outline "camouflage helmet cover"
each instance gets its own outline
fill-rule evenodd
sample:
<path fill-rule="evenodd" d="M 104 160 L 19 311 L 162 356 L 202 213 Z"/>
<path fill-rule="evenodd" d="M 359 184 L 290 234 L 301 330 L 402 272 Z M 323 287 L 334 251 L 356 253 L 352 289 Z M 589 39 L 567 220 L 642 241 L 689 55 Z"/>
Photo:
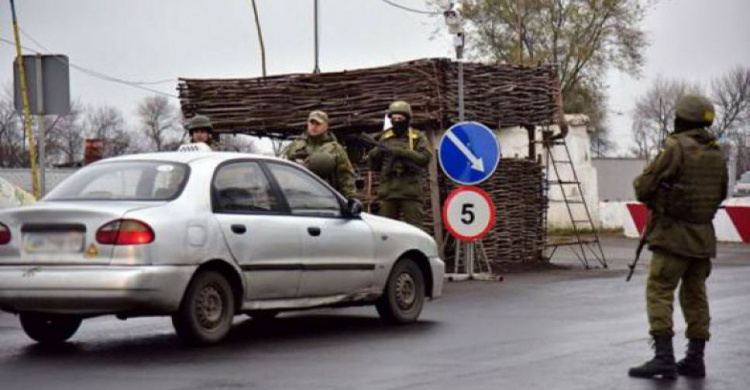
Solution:
<path fill-rule="evenodd" d="M 203 129 L 207 130 L 212 133 L 213 131 L 213 126 L 211 120 L 207 116 L 203 115 L 196 115 L 189 119 L 186 126 L 187 130 L 191 133 L 196 130 Z"/>
<path fill-rule="evenodd" d="M 314 173 L 319 176 L 323 178 L 330 176 L 333 172 L 335 168 L 336 164 L 335 158 L 333 154 L 323 151 L 319 151 L 312 154 L 309 159 L 307 164 L 307 168 Z"/>
<path fill-rule="evenodd" d="M 390 117 L 394 114 L 401 114 L 406 116 L 410 118 L 412 117 L 412 112 L 410 104 L 405 101 L 395 101 L 390 104 L 388 111 L 388 117 Z"/>
<path fill-rule="evenodd" d="M 676 104 L 676 117 L 686 121 L 711 125 L 715 117 L 715 110 L 713 104 L 706 98 L 702 96 L 693 94 L 688 94 L 681 97 Z"/>

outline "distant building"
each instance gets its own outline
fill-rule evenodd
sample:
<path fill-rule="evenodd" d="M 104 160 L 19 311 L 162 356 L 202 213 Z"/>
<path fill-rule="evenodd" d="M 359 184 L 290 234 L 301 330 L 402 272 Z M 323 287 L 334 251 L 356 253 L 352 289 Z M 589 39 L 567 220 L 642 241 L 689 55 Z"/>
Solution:
<path fill-rule="evenodd" d="M 633 187 L 633 181 L 643 170 L 648 162 L 644 159 L 636 158 L 593 158 L 592 163 L 596 170 L 597 176 L 599 201 L 605 202 L 626 201 L 634 201 L 635 197 Z"/>

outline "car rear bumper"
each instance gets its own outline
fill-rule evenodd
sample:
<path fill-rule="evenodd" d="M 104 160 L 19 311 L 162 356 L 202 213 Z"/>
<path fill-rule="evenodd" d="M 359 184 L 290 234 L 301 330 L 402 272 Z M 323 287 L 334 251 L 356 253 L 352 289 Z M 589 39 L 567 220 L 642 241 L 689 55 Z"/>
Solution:
<path fill-rule="evenodd" d="M 442 295 L 445 271 L 445 263 L 438 257 L 433 257 L 429 259 L 430 265 L 432 272 L 433 278 L 432 299 L 436 299 Z"/>
<path fill-rule="evenodd" d="M 90 315 L 122 313 L 165 314 L 176 311 L 179 306 L 183 293 L 195 270 L 196 266 L 0 266 L 0 309 L 11 312 L 28 311 Z"/>

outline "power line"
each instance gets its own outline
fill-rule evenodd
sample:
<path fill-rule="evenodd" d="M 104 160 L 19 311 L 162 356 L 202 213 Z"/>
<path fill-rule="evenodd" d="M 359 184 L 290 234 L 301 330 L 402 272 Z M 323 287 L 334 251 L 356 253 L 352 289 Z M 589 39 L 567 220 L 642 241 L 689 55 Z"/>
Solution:
<path fill-rule="evenodd" d="M 145 81 L 137 82 L 122 79 L 107 75 L 103 73 L 74 64 L 73 64 L 68 61 L 71 67 L 82 72 L 101 79 L 105 80 L 133 86 L 152 85 L 161 84 L 169 82 L 175 82 L 177 79 L 165 79 L 161 80 L 144 82 Z M 29 34 L 22 29 L 19 28 L 22 34 L 27 38 L 47 52 L 47 54 L 51 54 L 53 50 L 50 50 Z M 153 91 L 150 88 L 145 90 Z M 166 94 L 166 95 L 173 96 L 173 95 Z"/>
<path fill-rule="evenodd" d="M 389 0 L 380 0 L 387 4 L 400 9 L 415 13 L 427 15 L 438 15 L 442 14 L 440 12 L 420 10 L 401 5 Z"/>
<path fill-rule="evenodd" d="M 169 79 L 145 82 L 134 82 L 117 78 L 112 76 L 107 75 L 100 72 L 79 66 L 68 61 L 67 64 L 72 68 L 82 73 L 95 78 L 110 82 L 117 83 L 170 98 L 179 99 L 178 96 L 143 86 L 146 85 L 163 84 L 163 83 L 177 81 L 174 79 Z M 48 53 L 40 52 L 29 47 L 21 46 L 24 50 L 32 52 L 35 54 L 49 54 L 52 52 L 33 38 L 24 32 L 22 32 L 23 35 L 46 51 Z M 0 37 L 0 42 L 1 42 L 11 45 L 16 45 L 11 41 Z"/>

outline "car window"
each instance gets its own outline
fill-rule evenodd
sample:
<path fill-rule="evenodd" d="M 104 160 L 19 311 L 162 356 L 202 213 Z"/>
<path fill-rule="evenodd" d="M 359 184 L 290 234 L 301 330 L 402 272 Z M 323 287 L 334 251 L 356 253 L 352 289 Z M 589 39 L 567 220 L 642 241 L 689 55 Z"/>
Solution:
<path fill-rule="evenodd" d="M 59 185 L 45 197 L 45 200 L 169 200 L 178 196 L 188 175 L 189 170 L 187 165 L 179 163 L 152 161 L 129 161 L 98 164 L 83 168 Z"/>
<path fill-rule="evenodd" d="M 293 214 L 306 215 L 341 216 L 341 206 L 338 199 L 334 193 L 328 188 L 309 174 L 297 168 L 284 164 L 270 163 L 268 166 L 281 189 Z"/>
<path fill-rule="evenodd" d="M 747 183 L 750 184 L 750 172 L 745 172 L 747 173 L 742 174 L 740 178 L 739 183 L 743 183 L 743 184 Z"/>
<path fill-rule="evenodd" d="M 280 203 L 272 190 L 269 180 L 263 172 L 259 164 L 255 162 L 240 162 L 221 166 L 215 176 L 212 185 L 214 199 L 215 211 L 220 212 L 251 212 L 264 211 L 269 212 L 281 210 Z"/>

